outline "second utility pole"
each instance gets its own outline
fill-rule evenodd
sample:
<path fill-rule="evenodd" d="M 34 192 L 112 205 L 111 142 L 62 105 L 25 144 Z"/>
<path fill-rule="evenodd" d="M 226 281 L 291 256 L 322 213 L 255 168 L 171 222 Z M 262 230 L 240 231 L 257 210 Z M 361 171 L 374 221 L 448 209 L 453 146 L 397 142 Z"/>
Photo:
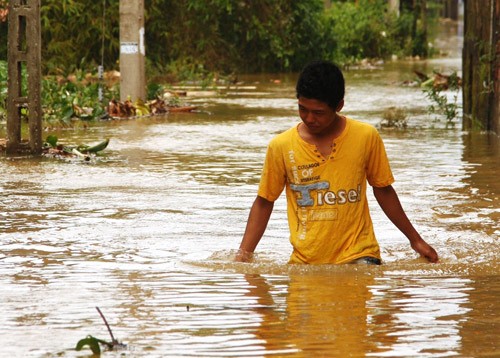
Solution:
<path fill-rule="evenodd" d="M 144 9 L 144 0 L 120 0 L 119 4 L 120 20 L 120 100 L 124 101 L 128 99 L 135 101 L 139 99 L 146 101 L 145 51 Z"/>

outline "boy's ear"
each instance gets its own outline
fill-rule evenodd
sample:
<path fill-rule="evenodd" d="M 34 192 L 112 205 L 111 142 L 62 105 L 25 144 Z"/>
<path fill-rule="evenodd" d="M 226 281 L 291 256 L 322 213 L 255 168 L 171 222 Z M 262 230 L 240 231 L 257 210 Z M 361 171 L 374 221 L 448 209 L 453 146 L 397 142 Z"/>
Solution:
<path fill-rule="evenodd" d="M 336 109 L 336 112 L 340 112 L 342 109 L 344 105 L 344 99 L 342 99 L 339 103 Z"/>

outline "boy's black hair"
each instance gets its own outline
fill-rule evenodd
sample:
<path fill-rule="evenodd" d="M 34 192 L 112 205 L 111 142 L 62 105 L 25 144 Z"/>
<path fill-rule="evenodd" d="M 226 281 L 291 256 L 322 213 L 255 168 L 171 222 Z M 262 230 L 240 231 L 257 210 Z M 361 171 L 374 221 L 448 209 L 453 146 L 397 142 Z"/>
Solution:
<path fill-rule="evenodd" d="M 297 98 L 302 97 L 319 100 L 327 104 L 333 109 L 335 110 L 340 102 L 344 98 L 345 92 L 345 81 L 342 72 L 338 66 L 333 63 L 326 61 L 313 61 L 304 67 L 304 68 L 300 74 L 296 86 L 296 94 Z"/>

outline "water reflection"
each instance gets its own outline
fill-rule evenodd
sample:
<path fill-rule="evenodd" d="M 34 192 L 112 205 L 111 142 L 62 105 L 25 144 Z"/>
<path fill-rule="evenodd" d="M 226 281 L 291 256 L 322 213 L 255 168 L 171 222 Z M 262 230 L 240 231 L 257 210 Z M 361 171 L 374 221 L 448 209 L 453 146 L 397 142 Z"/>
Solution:
<path fill-rule="evenodd" d="M 445 277 L 439 278 L 411 278 L 394 280 L 390 275 L 378 278 L 376 284 L 369 287 L 373 298 L 367 303 L 371 313 L 370 321 L 372 322 L 370 329 L 371 337 L 376 343 L 378 350 L 368 355 L 377 356 L 403 357 L 418 356 L 446 356 L 459 354 L 462 345 L 460 328 L 466 320 L 469 312 L 468 303 L 471 280 Z"/>
<path fill-rule="evenodd" d="M 461 355 L 474 357 L 484 355 L 488 355 L 483 352 L 490 352 L 494 356 L 499 354 L 500 350 L 500 343 L 498 339 L 498 334 L 500 331 L 500 322 L 498 316 L 499 305 L 497 300 L 500 295 L 500 275 L 498 275 L 499 269 L 494 277 L 475 276 L 470 284 L 470 288 L 468 300 L 466 306 L 471 309 L 466 319 L 460 324 L 460 335 L 462 339 L 462 346 Z"/>
<path fill-rule="evenodd" d="M 472 279 L 420 277 L 403 278 L 390 272 L 372 272 L 372 269 L 323 267 L 319 270 L 292 272 L 288 276 L 251 273 L 219 277 L 214 281 L 207 278 L 201 281 L 180 275 L 176 281 L 170 278 L 171 284 L 177 283 L 179 287 L 165 296 L 171 310 L 176 312 L 167 329 L 175 338 L 172 342 L 182 351 L 181 345 L 189 344 L 193 355 L 211 356 L 217 352 L 225 356 L 293 355 L 306 357 L 315 354 L 327 356 L 389 356 L 393 357 L 458 355 L 468 350 L 462 342 L 463 334 L 462 329 L 471 319 L 470 297 L 473 293 L 475 283 Z M 187 332 L 201 339 L 182 337 Z M 186 283 L 192 288 L 186 290 Z"/>
<path fill-rule="evenodd" d="M 470 304 L 471 297 L 485 292 L 474 292 L 477 288 L 475 280 L 450 277 L 411 277 L 403 279 L 390 273 L 383 274 L 360 270 L 323 269 L 320 273 L 292 274 L 288 277 L 267 277 L 260 275 L 244 275 L 250 286 L 249 296 L 255 296 L 260 306 L 253 309 L 261 315 L 262 321 L 254 333 L 259 341 L 264 341 L 267 354 L 276 353 L 277 342 L 282 342 L 278 347 L 287 348 L 297 356 L 309 356 L 314 353 L 327 356 L 379 356 L 394 357 L 459 355 L 463 353 L 469 354 L 472 347 L 467 347 L 463 333 L 463 326 L 478 323 Z M 494 318 L 487 326 L 489 330 L 495 327 Z M 489 346 L 494 348 L 496 344 L 489 341 Z M 498 284 L 492 288 L 498 293 Z M 486 343 L 488 337 L 480 339 Z"/>
<path fill-rule="evenodd" d="M 373 351 L 373 342 L 367 339 L 367 303 L 369 296 L 368 286 L 372 284 L 374 278 L 370 275 L 357 275 L 348 271 L 329 274 L 295 275 L 291 275 L 287 303 L 287 331 L 303 355 L 315 354 L 339 356 L 363 356 L 365 352 Z"/>
<path fill-rule="evenodd" d="M 500 212 L 499 208 L 500 200 L 500 180 L 491 181 L 486 178 L 498 176 L 500 165 L 500 142 L 499 137 L 493 134 L 477 133 L 468 133 L 463 136 L 464 145 L 463 160 L 467 165 L 467 174 L 463 180 L 467 190 L 469 191 L 471 200 L 468 200 L 467 204 L 462 206 L 460 209 L 467 213 L 468 218 L 474 217 L 474 229 L 483 231 L 488 235 L 493 235 L 500 236 Z"/>

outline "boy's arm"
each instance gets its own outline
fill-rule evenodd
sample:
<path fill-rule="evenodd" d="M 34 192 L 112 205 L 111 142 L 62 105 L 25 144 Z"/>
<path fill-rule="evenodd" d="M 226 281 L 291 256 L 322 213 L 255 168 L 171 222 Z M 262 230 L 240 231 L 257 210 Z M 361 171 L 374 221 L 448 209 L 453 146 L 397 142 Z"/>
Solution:
<path fill-rule="evenodd" d="M 382 209 L 387 216 L 394 224 L 409 240 L 412 248 L 421 255 L 425 257 L 430 262 L 438 262 L 438 255 L 434 249 L 422 239 L 409 220 L 402 207 L 397 194 L 392 185 L 384 187 L 373 187 L 373 191 L 376 199 Z"/>
<path fill-rule="evenodd" d="M 244 235 L 237 254 L 234 261 L 245 262 L 250 260 L 254 251 L 265 231 L 274 206 L 274 202 L 269 201 L 259 196 L 257 196 L 250 211 Z"/>

